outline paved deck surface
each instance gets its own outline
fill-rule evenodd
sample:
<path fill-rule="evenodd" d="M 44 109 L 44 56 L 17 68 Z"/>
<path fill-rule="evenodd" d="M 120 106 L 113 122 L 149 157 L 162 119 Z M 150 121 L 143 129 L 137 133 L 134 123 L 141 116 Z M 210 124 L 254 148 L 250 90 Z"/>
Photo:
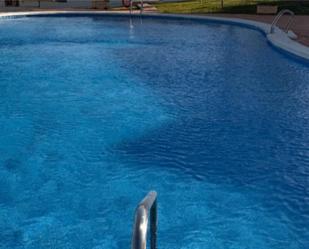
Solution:
<path fill-rule="evenodd" d="M 307 46 L 309 46 L 309 15 L 299 15 L 295 16 L 294 21 L 291 26 L 290 29 L 294 31 L 298 36 L 298 42 L 299 42 Z M 217 14 L 213 16 L 216 16 L 246 19 L 262 22 L 267 23 L 272 23 L 273 20 L 275 16 L 271 15 L 259 15 L 237 14 Z M 279 27 L 284 28 L 285 28 L 288 21 L 289 16 L 284 16 L 278 23 Z"/>

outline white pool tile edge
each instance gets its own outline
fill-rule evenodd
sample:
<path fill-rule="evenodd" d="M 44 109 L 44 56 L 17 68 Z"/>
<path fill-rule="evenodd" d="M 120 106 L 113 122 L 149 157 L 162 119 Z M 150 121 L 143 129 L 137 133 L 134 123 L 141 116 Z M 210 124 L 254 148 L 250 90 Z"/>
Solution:
<path fill-rule="evenodd" d="M 270 24 L 244 19 L 236 18 L 217 17 L 209 16 L 190 15 L 168 14 L 156 14 L 144 13 L 143 15 L 150 17 L 158 17 L 177 18 L 193 20 L 204 20 L 221 22 L 228 23 L 250 27 L 257 29 L 263 32 L 268 40 L 273 46 L 305 60 L 309 62 L 309 47 L 301 44 L 289 38 L 287 34 L 278 28 L 276 28 L 274 33 L 269 34 Z M 112 11 L 78 11 L 80 10 L 73 11 L 53 10 L 51 11 L 38 11 L 20 12 L 0 13 L 0 17 L 14 17 L 29 15 L 33 16 L 38 15 L 69 14 L 85 14 L 89 15 L 94 14 L 117 15 L 129 15 L 129 13 L 120 12 Z"/>

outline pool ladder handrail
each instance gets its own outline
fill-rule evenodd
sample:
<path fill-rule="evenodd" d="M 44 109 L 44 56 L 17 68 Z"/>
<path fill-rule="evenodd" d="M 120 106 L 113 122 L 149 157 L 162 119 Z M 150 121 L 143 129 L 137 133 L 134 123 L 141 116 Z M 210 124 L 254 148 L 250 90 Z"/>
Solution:
<path fill-rule="evenodd" d="M 286 14 L 290 14 L 290 17 L 288 22 L 284 31 L 287 32 L 289 31 L 289 27 L 290 27 L 294 18 L 295 14 L 294 12 L 288 9 L 283 9 L 285 10 L 281 10 L 274 19 L 272 23 L 270 28 L 270 32 L 269 32 L 270 34 L 274 33 L 276 25 L 282 16 Z"/>
<path fill-rule="evenodd" d="M 150 216 L 150 241 L 151 249 L 156 249 L 157 237 L 157 193 L 154 191 L 150 191 L 147 195 L 139 204 L 136 209 L 134 221 L 132 238 L 131 249 L 146 249 L 147 240 L 147 236 L 149 216 Z"/>
<path fill-rule="evenodd" d="M 133 9 L 133 3 L 136 2 L 140 2 L 141 3 L 140 10 L 140 15 L 142 15 L 144 7 L 144 0 L 130 0 L 130 15 L 132 15 Z"/>

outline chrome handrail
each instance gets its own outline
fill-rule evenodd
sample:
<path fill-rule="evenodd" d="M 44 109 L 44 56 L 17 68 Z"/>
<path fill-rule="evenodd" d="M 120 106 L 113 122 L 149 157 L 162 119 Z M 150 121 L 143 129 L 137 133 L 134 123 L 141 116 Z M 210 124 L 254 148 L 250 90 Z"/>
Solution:
<path fill-rule="evenodd" d="M 274 19 L 271 25 L 270 32 L 269 32 L 270 34 L 274 33 L 275 29 L 275 27 L 281 17 L 285 14 L 290 14 L 290 17 L 287 25 L 285 30 L 287 33 L 292 22 L 295 15 L 293 11 L 286 9 L 282 10 L 281 10 Z"/>
<path fill-rule="evenodd" d="M 133 2 L 140 2 L 141 4 L 140 10 L 140 14 L 144 13 L 143 12 L 144 6 L 144 0 L 130 0 L 130 16 L 132 14 L 133 8 Z"/>
<path fill-rule="evenodd" d="M 147 195 L 139 204 L 136 209 L 133 230 L 132 238 L 131 249 L 146 249 L 147 239 L 147 233 L 149 217 L 149 211 L 150 213 L 150 232 L 151 236 L 150 239 L 151 245 L 151 249 L 156 249 L 157 233 L 157 193 L 154 191 L 150 191 Z"/>

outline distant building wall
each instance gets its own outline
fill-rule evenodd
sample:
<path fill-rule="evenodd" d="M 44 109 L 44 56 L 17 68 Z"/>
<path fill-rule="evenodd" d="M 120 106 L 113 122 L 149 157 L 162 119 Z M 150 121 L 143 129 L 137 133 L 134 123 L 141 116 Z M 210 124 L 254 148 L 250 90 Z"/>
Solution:
<path fill-rule="evenodd" d="M 0 0 L 0 8 L 19 8 L 17 7 L 26 8 L 45 8 L 49 9 L 55 8 L 53 9 L 70 8 L 82 8 L 87 9 L 94 8 L 103 9 L 107 7 L 121 7 L 122 5 L 122 0 Z"/>
<path fill-rule="evenodd" d="M 34 0 L 20 0 L 20 6 L 23 7 L 27 7 L 35 5 L 35 3 L 37 7 L 38 5 L 42 8 L 91 8 L 92 6 L 92 0 L 40 0 L 42 1 Z"/>
<path fill-rule="evenodd" d="M 121 7 L 122 5 L 122 0 L 110 0 L 109 2 L 109 6 L 112 7 Z"/>
<path fill-rule="evenodd" d="M 100 2 L 97 6 L 97 7 L 101 7 L 106 6 L 106 1 L 102 0 L 49 0 L 0 0 L 0 7 L 3 8 L 23 7 L 26 8 L 28 7 L 37 8 L 39 7 L 44 8 L 90 8 L 95 7 L 93 2 Z"/>

